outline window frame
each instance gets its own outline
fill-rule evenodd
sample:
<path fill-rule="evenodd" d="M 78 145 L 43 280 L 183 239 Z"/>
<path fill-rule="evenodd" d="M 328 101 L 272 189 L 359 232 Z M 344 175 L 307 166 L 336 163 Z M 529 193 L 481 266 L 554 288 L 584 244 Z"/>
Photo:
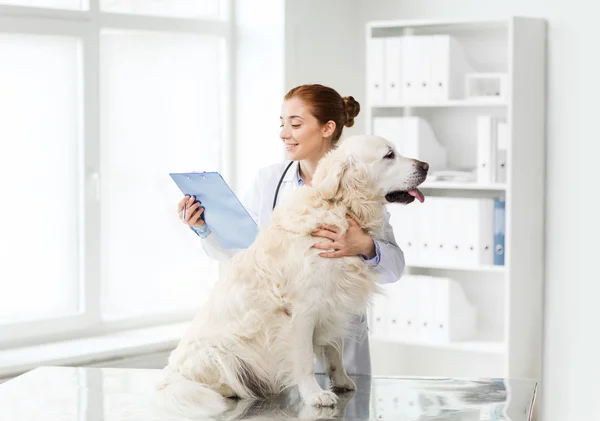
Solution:
<path fill-rule="evenodd" d="M 221 109 L 222 121 L 219 165 L 223 176 L 235 180 L 232 124 L 234 111 L 235 27 L 234 0 L 220 0 L 221 19 L 194 19 L 110 13 L 100 11 L 100 0 L 87 0 L 87 10 L 71 10 L 53 9 L 25 6 L 0 5 L 0 33 L 20 33 L 26 35 L 48 35 L 77 37 L 80 41 L 81 84 L 80 89 L 79 141 L 83 149 L 80 165 L 79 261 L 81 266 L 79 280 L 81 313 L 72 315 L 0 325 L 0 348 L 27 346 L 78 337 L 104 334 L 121 330 L 189 320 L 193 314 L 189 311 L 165 315 L 157 315 L 106 322 L 101 319 L 101 283 L 100 182 L 100 35 L 103 28 L 148 31 L 167 33 L 206 34 L 220 36 L 222 56 L 221 68 L 224 72 L 221 93 Z"/>

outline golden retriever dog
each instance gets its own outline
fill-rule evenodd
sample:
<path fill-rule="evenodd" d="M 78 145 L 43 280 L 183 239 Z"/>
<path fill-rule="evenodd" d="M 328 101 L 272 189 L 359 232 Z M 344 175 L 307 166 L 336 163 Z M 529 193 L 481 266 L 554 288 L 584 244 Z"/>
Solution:
<path fill-rule="evenodd" d="M 177 347 L 171 354 L 158 389 L 162 404 L 188 414 L 215 414 L 227 409 L 227 398 L 258 398 L 275 395 L 295 385 L 303 402 L 314 407 L 333 407 L 338 399 L 334 391 L 351 391 L 356 387 L 345 371 L 342 356 L 343 338 L 351 334 L 350 321 L 353 315 L 365 312 L 372 295 L 378 291 L 374 270 L 358 256 L 328 259 L 317 255 L 322 251 L 312 247 L 316 240 L 311 234 L 321 225 L 336 225 L 344 232 L 348 227 L 347 215 L 353 217 L 365 232 L 376 238 L 382 237 L 386 203 L 410 203 L 416 198 L 423 202 L 423 195 L 416 187 L 426 179 L 428 164 L 401 156 L 390 141 L 376 136 L 359 135 L 347 138 L 320 160 L 311 186 L 301 186 L 273 212 L 270 227 L 261 231 L 251 246 L 233 257 L 217 282 L 206 305 L 201 309 Z M 333 390 L 323 390 L 314 378 L 315 356 L 325 359 Z"/>

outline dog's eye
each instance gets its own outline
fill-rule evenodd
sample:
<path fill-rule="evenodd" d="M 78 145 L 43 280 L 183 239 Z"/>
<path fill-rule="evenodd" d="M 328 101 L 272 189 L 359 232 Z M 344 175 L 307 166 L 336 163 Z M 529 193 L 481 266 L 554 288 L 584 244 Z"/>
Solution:
<path fill-rule="evenodd" d="M 395 157 L 395 155 L 394 151 L 390 151 L 389 153 L 384 156 L 384 159 L 392 159 L 392 161 Z"/>

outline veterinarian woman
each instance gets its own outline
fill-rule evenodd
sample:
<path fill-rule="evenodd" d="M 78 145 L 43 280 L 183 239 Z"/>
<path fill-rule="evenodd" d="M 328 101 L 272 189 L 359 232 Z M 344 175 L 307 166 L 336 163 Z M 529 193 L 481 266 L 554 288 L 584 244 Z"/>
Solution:
<path fill-rule="evenodd" d="M 310 185 L 319 160 L 337 144 L 344 126 L 351 127 L 360 109 L 359 103 L 351 97 L 341 97 L 334 89 L 319 85 L 303 85 L 292 89 L 285 95 L 280 118 L 281 129 L 280 138 L 284 143 L 290 162 L 283 162 L 266 167 L 260 170 L 252 188 L 245 196 L 244 205 L 261 228 L 269 225 L 274 206 L 303 184 Z M 319 254 L 324 258 L 335 258 L 358 255 L 374 267 L 381 283 L 396 282 L 401 276 L 405 266 L 403 253 L 395 241 L 392 229 L 389 223 L 389 215 L 386 211 L 385 238 L 373 239 L 361 229 L 354 220 L 349 219 L 350 227 L 343 236 L 335 227 L 315 231 L 313 236 L 331 239 L 334 243 L 315 243 L 314 248 L 333 251 Z M 208 255 L 219 260 L 229 259 L 236 251 L 223 249 L 203 221 L 201 203 L 194 203 L 194 197 L 181 199 L 177 207 L 179 217 L 183 219 L 183 207 L 186 206 L 184 223 L 192 228 L 202 239 L 203 247 Z M 344 362 L 348 374 L 371 375 L 369 347 L 365 316 L 354 319 L 356 337 L 346 339 L 344 343 Z M 323 365 L 318 363 L 315 372 L 325 373 Z"/>

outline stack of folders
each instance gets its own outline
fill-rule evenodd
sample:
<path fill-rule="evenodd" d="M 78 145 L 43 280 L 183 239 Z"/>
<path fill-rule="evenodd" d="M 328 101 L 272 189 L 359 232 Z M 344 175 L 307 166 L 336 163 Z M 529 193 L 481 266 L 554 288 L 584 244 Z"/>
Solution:
<path fill-rule="evenodd" d="M 507 173 L 508 143 L 509 134 L 507 120 L 503 117 L 479 116 L 477 120 L 477 181 L 482 184 L 507 183 Z"/>
<path fill-rule="evenodd" d="M 504 265 L 505 199 L 481 198 L 464 198 L 428 197 L 423 204 L 413 205 L 389 205 L 390 220 L 397 242 L 403 251 L 407 266 L 477 267 L 483 265 Z"/>
<path fill-rule="evenodd" d="M 377 296 L 371 309 L 370 332 L 373 337 L 384 338 L 394 341 L 414 343 L 446 343 L 457 341 L 473 339 L 476 335 L 477 327 L 477 310 L 467 299 L 459 282 L 449 278 L 418 275 L 405 275 L 395 283 L 386 285 L 384 294 Z"/>
<path fill-rule="evenodd" d="M 368 66 L 367 70 L 369 102 L 373 105 L 395 105 L 409 103 L 443 102 L 453 99 L 460 99 L 465 97 L 466 74 L 473 71 L 458 40 L 450 35 L 413 35 L 394 37 L 375 37 L 370 39 L 368 45 Z"/>

